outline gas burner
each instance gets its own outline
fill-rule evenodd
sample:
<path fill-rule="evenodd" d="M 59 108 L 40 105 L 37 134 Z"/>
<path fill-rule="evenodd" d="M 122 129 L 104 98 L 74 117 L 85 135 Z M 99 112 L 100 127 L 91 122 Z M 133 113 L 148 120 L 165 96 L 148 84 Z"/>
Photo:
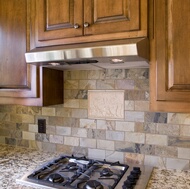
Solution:
<path fill-rule="evenodd" d="M 53 183 L 61 183 L 65 180 L 64 179 L 60 174 L 56 173 L 53 173 L 55 174 L 51 174 L 48 178 L 48 182 L 49 181 Z"/>
<path fill-rule="evenodd" d="M 77 164 L 78 163 L 71 162 L 67 164 L 65 168 L 70 170 L 74 170 L 78 169 Z"/>
<path fill-rule="evenodd" d="M 109 168 L 105 168 L 100 172 L 100 176 L 103 177 L 104 176 L 109 177 L 113 175 L 113 170 L 112 172 Z"/>
<path fill-rule="evenodd" d="M 104 188 L 101 183 L 96 180 L 90 180 L 88 181 L 87 181 L 83 189 L 103 189 Z"/>

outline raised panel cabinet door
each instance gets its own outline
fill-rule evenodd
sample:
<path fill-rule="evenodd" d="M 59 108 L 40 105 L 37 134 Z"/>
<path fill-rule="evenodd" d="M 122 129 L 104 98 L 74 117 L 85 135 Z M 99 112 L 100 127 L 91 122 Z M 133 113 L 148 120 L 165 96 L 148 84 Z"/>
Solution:
<path fill-rule="evenodd" d="M 38 37 L 38 41 L 58 40 L 60 39 L 72 37 L 81 36 L 83 31 L 82 20 L 82 13 L 83 9 L 82 4 L 82 0 L 36 0 L 36 17 L 37 25 L 36 30 Z"/>
<path fill-rule="evenodd" d="M 147 1 L 145 0 L 103 0 L 105 1 L 99 0 L 84 0 L 84 35 L 99 34 L 105 34 L 121 32 L 138 31 L 142 29 L 141 26 L 141 16 L 145 16 L 144 20 L 146 18 L 147 13 L 146 9 L 147 5 Z M 141 7 L 143 7 L 144 11 L 142 14 L 141 10 L 142 12 Z"/>
<path fill-rule="evenodd" d="M 152 58 L 150 71 L 151 73 L 150 81 L 151 91 L 151 105 L 152 109 L 156 110 L 185 112 L 190 111 L 190 18 L 190 0 L 180 0 L 182 1 L 174 0 L 155 0 L 155 4 L 154 8 L 155 14 L 155 28 L 154 39 L 152 43 Z"/>

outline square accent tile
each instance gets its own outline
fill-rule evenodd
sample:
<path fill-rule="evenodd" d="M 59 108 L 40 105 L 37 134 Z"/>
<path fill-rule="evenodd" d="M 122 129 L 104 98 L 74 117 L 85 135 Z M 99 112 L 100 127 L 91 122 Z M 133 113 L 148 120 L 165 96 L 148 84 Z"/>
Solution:
<path fill-rule="evenodd" d="M 88 117 L 90 118 L 109 119 L 124 119 L 124 105 L 125 107 L 124 100 L 124 90 L 99 90 L 101 91 L 93 90 L 89 90 L 88 93 Z"/>

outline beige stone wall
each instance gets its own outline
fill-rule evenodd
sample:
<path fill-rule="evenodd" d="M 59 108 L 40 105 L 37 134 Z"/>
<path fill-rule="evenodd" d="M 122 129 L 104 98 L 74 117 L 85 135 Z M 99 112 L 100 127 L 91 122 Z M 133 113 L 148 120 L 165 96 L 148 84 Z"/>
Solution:
<path fill-rule="evenodd" d="M 190 114 L 185 113 L 159 112 L 149 112 L 149 69 L 136 69 L 122 70 L 118 70 L 86 71 L 65 71 L 64 93 L 65 95 L 64 104 L 60 105 L 45 107 L 30 107 L 14 105 L 0 105 L 0 143 L 4 143 L 19 146 L 53 152 L 57 151 L 61 153 L 80 155 L 85 155 L 91 158 L 104 159 L 113 161 L 143 163 L 157 167 L 184 169 L 189 168 L 190 160 Z M 38 134 L 37 121 L 40 117 L 46 119 L 47 125 L 47 130 L 46 134 Z"/>

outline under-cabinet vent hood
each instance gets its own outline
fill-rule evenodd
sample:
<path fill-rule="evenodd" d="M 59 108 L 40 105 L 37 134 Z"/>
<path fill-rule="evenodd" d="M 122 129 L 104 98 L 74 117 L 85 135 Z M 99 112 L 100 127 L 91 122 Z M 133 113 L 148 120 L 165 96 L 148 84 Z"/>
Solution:
<path fill-rule="evenodd" d="M 68 70 L 72 70 L 76 69 L 80 70 L 97 69 L 115 69 L 136 68 L 149 67 L 149 46 L 148 39 L 144 38 L 133 39 L 125 40 L 104 42 L 83 44 L 78 45 L 66 45 L 63 47 L 51 47 L 47 49 L 41 48 L 36 51 L 30 51 L 25 54 L 26 62 L 37 65 L 42 65 L 46 67 L 50 67 L 55 69 Z"/>

